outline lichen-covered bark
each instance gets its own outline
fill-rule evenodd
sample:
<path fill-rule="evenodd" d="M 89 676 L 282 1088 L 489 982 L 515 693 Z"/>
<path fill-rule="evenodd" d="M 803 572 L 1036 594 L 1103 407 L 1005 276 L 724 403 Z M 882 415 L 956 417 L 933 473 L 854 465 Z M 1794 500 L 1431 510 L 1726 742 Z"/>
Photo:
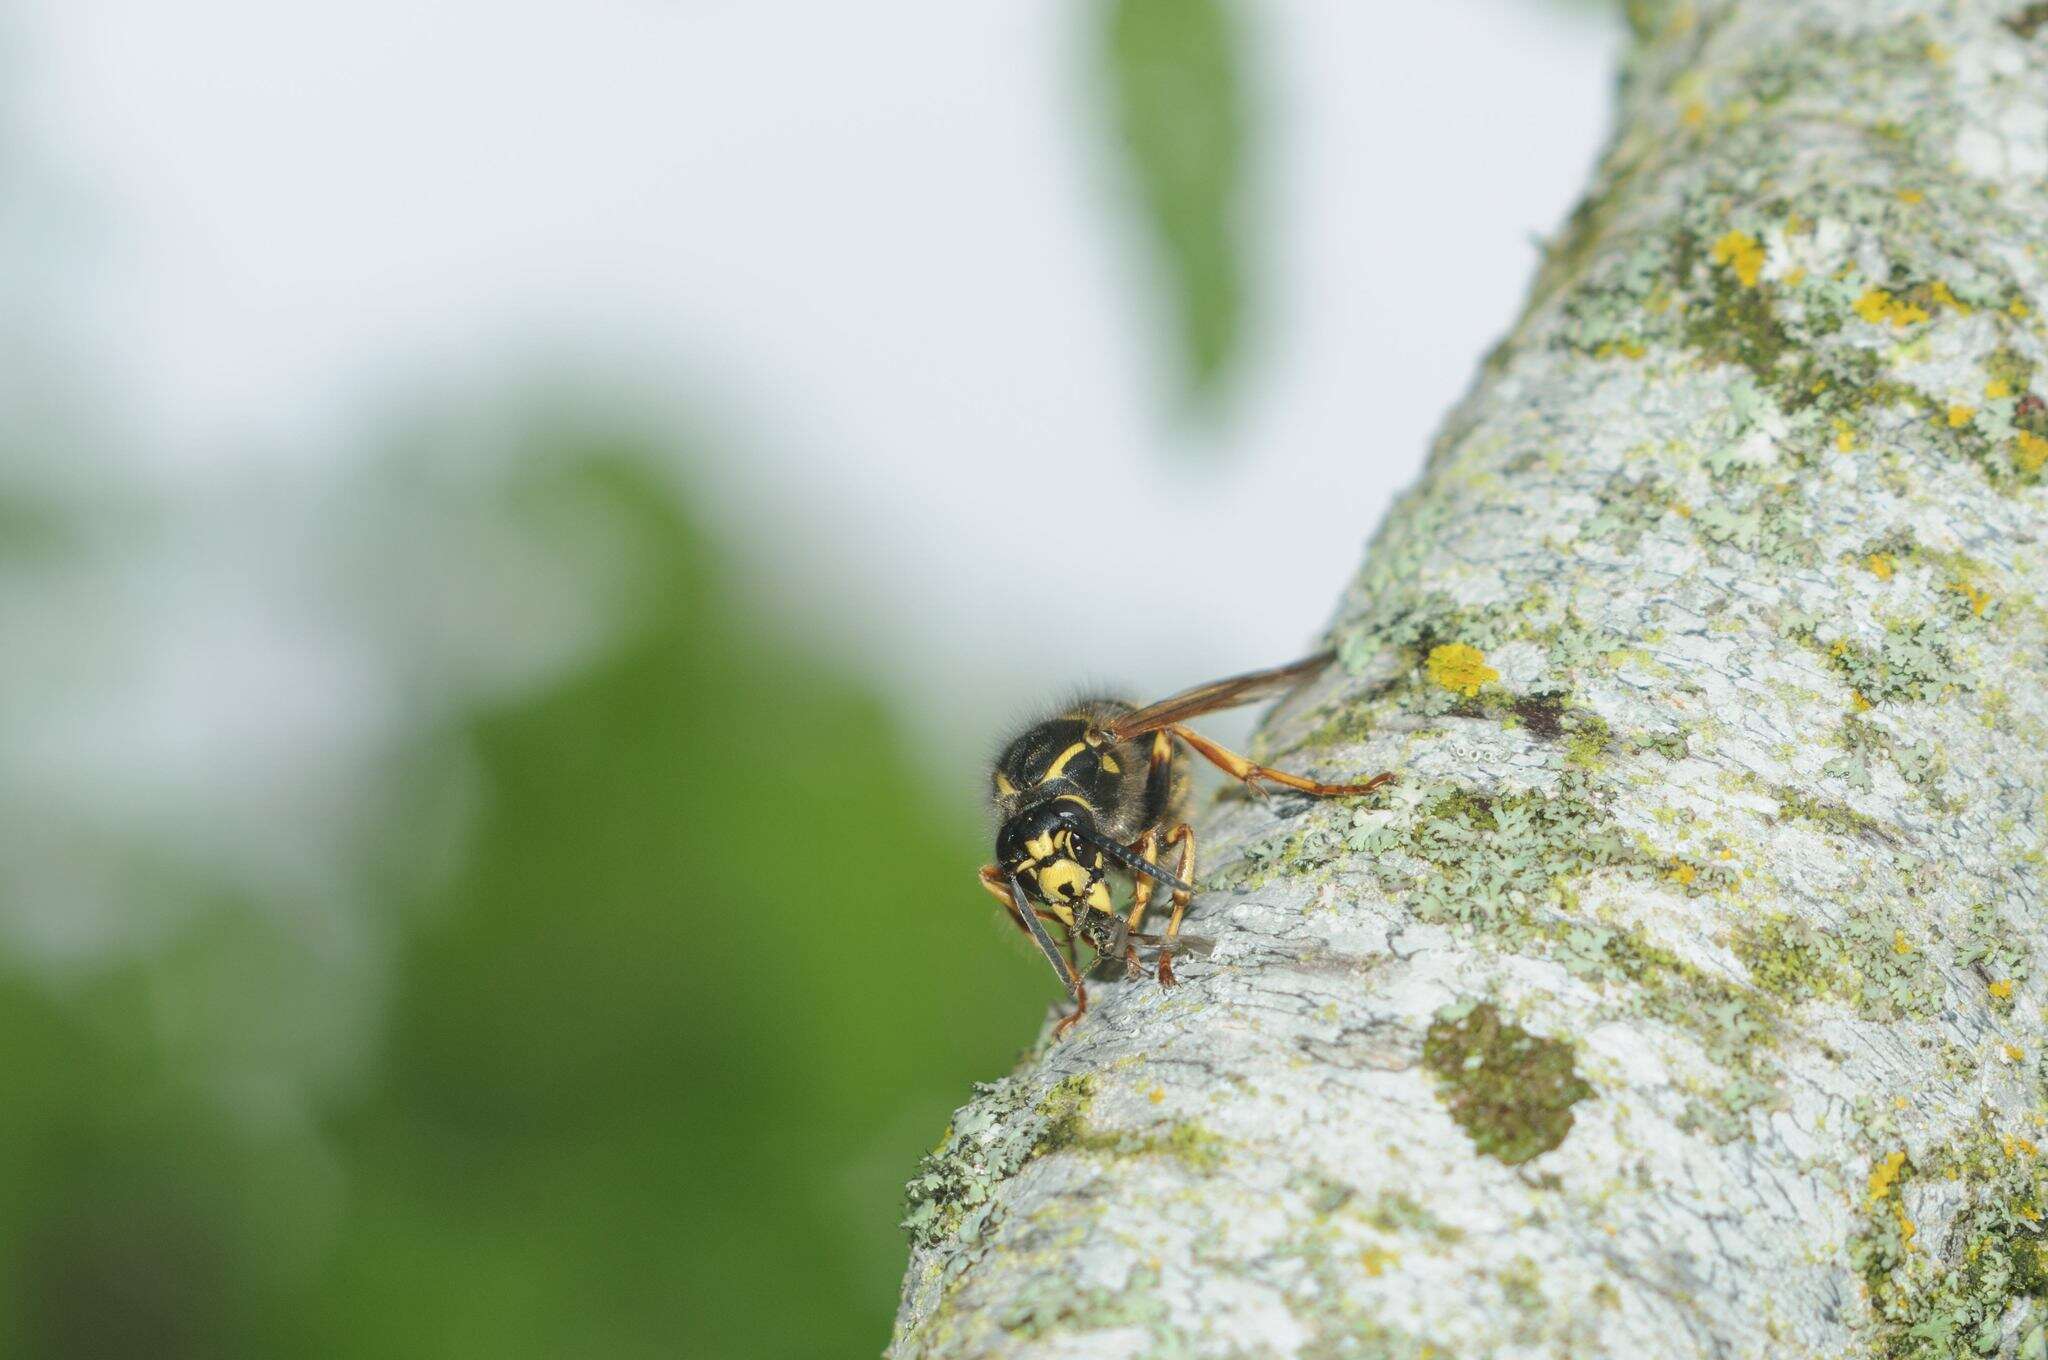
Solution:
<path fill-rule="evenodd" d="M 2048 1356 L 2048 1010 L 2043 872 L 2048 776 L 2048 6 L 2016 0 L 1637 3 L 1616 142 L 1539 280 L 1526 315 L 1448 424 L 1421 483 L 1389 517 L 1333 626 L 1344 663 L 1268 720 L 1266 754 L 1332 775 L 1395 768 L 1400 783 L 1368 802 L 1224 801 L 1202 818 L 1206 875 L 1189 927 L 1220 942 L 1176 990 L 1104 982 L 1085 1024 L 965 1106 L 911 1188 L 912 1247 L 895 1356 Z"/>

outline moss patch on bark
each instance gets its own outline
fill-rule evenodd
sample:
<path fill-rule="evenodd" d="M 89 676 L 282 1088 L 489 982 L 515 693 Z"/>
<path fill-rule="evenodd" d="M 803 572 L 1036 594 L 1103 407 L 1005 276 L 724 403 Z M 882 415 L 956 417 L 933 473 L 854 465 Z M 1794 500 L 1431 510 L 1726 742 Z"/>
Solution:
<path fill-rule="evenodd" d="M 1494 1006 L 1485 1004 L 1440 1016 L 1427 1032 L 1423 1062 L 1438 1077 L 1438 1095 L 1479 1152 L 1515 1166 L 1560 1146 L 1574 1124 L 1573 1106 L 1595 1093 L 1578 1074 L 1571 1045 L 1540 1037 L 1503 1018 Z"/>

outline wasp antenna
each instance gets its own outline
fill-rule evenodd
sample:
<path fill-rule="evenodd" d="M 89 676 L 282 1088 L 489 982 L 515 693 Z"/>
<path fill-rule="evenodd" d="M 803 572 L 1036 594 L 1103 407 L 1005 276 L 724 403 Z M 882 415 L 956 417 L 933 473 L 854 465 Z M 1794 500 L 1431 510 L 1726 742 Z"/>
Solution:
<path fill-rule="evenodd" d="M 1018 913 L 1034 941 L 1040 948 L 1069 992 L 1070 998 L 1078 999 L 1080 984 L 1070 965 L 1040 921 L 1015 872 L 1007 875 L 1012 898 L 1018 905 Z"/>
<path fill-rule="evenodd" d="M 1192 894 L 1195 888 L 1158 864 L 1149 862 L 1126 847 L 1106 838 L 1084 832 L 1076 832 L 1078 838 L 1102 852 L 1128 870 L 1150 878 L 1172 891 Z"/>

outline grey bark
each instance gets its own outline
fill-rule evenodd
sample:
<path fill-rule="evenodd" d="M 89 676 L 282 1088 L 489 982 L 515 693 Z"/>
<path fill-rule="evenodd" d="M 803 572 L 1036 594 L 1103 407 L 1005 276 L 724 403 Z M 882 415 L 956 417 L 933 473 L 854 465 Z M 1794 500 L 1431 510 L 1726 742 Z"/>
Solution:
<path fill-rule="evenodd" d="M 1274 763 L 1341 776 L 1394 768 L 1400 783 L 1370 801 L 1222 800 L 1199 819 L 1206 861 L 1189 927 L 1220 942 L 1177 988 L 1102 982 L 1088 1021 L 965 1105 L 910 1189 L 911 1248 L 894 1356 L 2048 1356 L 2043 848 L 2048 827 L 2048 415 L 2048 5 L 2010 0 L 1669 0 L 1633 5 L 1616 140 L 1540 275 L 1525 315 L 1445 426 L 1421 482 L 1388 517 L 1331 628 L 1344 664 L 1270 715 L 1260 745 Z"/>

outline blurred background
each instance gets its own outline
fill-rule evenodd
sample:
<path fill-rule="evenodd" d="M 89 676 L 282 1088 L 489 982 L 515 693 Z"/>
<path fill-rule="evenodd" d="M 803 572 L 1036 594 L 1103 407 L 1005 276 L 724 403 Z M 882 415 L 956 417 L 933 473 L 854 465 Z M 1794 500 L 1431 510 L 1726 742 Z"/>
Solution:
<path fill-rule="evenodd" d="M 1019 718 L 1086 679 L 1144 696 L 1295 656 L 1313 640 L 1390 496 L 1417 473 L 1430 431 L 1504 327 L 1603 137 L 1619 22 L 1592 0 L 1443 0 L 1426 6 L 1184 0 L 484 3 L 12 0 L 0 10 L 0 1354 L 28 1356 L 809 1356 L 874 1354 L 885 1342 L 902 1267 L 901 1186 L 975 1080 L 1000 1076 L 1035 1036 L 1057 984 L 973 881 L 988 851 L 983 762 Z"/>

